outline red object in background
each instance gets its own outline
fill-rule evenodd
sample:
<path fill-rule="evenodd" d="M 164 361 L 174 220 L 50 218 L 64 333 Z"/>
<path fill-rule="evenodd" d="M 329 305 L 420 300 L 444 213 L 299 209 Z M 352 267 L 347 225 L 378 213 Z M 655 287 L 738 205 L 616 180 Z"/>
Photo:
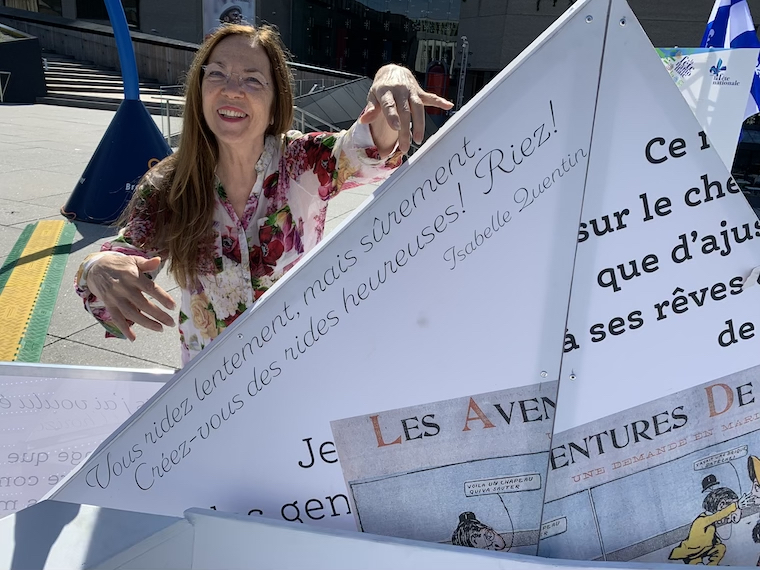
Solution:
<path fill-rule="evenodd" d="M 433 61 L 428 67 L 426 74 L 425 85 L 425 90 L 431 92 L 444 98 L 448 98 L 447 95 L 449 87 L 449 77 L 445 66 L 439 61 Z M 426 107 L 427 114 L 432 115 L 444 115 L 444 110 L 433 107 Z"/>

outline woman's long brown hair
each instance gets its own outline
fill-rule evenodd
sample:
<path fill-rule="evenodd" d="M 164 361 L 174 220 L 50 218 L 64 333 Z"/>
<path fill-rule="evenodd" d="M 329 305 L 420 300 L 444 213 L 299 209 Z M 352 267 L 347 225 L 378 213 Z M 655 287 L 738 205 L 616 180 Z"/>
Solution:
<path fill-rule="evenodd" d="M 274 82 L 273 123 L 267 128 L 266 135 L 281 135 L 291 128 L 293 117 L 293 100 L 292 77 L 288 68 L 286 50 L 276 29 L 266 26 L 255 28 L 243 25 L 225 25 L 212 34 L 201 46 L 188 71 L 185 84 L 185 105 L 183 115 L 183 127 L 177 152 L 165 159 L 144 176 L 144 181 L 155 184 L 158 198 L 154 232 L 149 243 L 135 245 L 162 252 L 169 257 L 169 270 L 180 286 L 192 287 L 202 269 L 214 260 L 201 259 L 203 255 L 212 255 L 212 226 L 214 210 L 214 173 L 218 158 L 218 145 L 203 116 L 201 83 L 203 78 L 202 66 L 206 63 L 212 51 L 221 41 L 230 36 L 241 35 L 250 37 L 254 45 L 259 45 L 267 52 Z M 136 191 L 125 216 L 127 220 L 140 199 Z"/>

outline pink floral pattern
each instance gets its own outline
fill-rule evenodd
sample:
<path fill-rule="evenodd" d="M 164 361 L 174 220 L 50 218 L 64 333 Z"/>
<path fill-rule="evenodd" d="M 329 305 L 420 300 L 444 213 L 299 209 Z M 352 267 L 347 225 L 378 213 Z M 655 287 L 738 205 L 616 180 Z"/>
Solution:
<path fill-rule="evenodd" d="M 225 231 L 221 237 L 222 251 L 223 255 L 239 264 L 242 262 L 239 237 L 234 227 L 227 225 L 229 226 L 225 226 Z"/>
<path fill-rule="evenodd" d="M 376 183 L 386 178 L 394 168 L 401 164 L 402 156 L 399 151 L 383 161 L 373 146 L 367 126 L 355 124 L 351 129 L 337 134 L 321 133 L 302 134 L 292 131 L 282 138 L 268 137 L 262 157 L 255 166 L 259 176 L 250 196 L 242 219 L 238 219 L 220 182 L 216 183 L 213 236 L 200 250 L 200 275 L 193 288 L 183 289 L 178 321 L 183 365 L 217 337 L 260 298 L 270 287 L 323 237 L 327 201 L 343 189 L 369 182 Z M 144 183 L 136 191 L 140 193 L 140 200 L 133 216 L 115 239 L 103 245 L 101 251 L 114 251 L 149 258 L 164 252 L 143 250 L 137 244 L 149 242 L 155 229 L 158 190 L 154 184 Z M 77 287 L 77 292 L 84 299 L 85 307 L 106 329 L 106 335 L 124 337 L 113 324 L 107 310 L 90 291 Z"/>

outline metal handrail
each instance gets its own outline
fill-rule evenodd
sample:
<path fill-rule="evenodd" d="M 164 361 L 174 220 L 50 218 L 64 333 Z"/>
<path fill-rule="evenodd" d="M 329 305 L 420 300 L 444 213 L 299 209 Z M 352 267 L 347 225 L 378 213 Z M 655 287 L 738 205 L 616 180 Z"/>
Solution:
<path fill-rule="evenodd" d="M 181 91 L 183 85 L 159 86 L 159 98 L 161 107 L 162 123 L 162 128 L 164 131 L 164 136 L 170 143 L 179 133 L 172 132 L 171 120 L 172 112 L 172 104 L 176 110 L 184 106 L 184 96 L 171 94 L 172 90 Z M 338 132 L 343 129 L 327 121 L 315 114 L 298 107 L 299 106 L 293 106 L 294 111 L 293 128 L 305 133 L 308 132 Z M 415 151 L 418 145 L 413 145 Z"/>
<path fill-rule="evenodd" d="M 159 86 L 159 101 L 161 109 L 162 123 L 162 128 L 165 132 L 164 136 L 170 146 L 173 140 L 174 135 L 171 128 L 172 104 L 178 109 L 184 107 L 184 95 L 181 95 L 184 85 Z M 180 95 L 173 94 L 180 93 Z"/>
<path fill-rule="evenodd" d="M 6 90 L 11 78 L 11 72 L 7 71 L 0 71 L 0 103 L 3 103 Z M 5 78 L 5 83 L 3 83 L 3 78 Z"/>
<path fill-rule="evenodd" d="M 311 131 L 323 131 L 338 132 L 343 129 L 328 122 L 316 115 L 294 105 L 294 118 L 293 123 L 296 128 L 302 132 L 309 132 L 306 127 L 310 127 Z M 327 128 L 319 128 L 307 121 L 306 120 L 307 117 L 315 121 L 318 125 L 322 125 Z"/>
<path fill-rule="evenodd" d="M 294 81 L 294 96 L 297 97 L 321 91 L 328 88 L 344 84 L 353 80 L 350 79 L 328 79 L 322 78 L 320 79 L 298 79 Z"/>
<path fill-rule="evenodd" d="M 341 128 L 326 121 L 315 115 L 296 106 L 294 106 L 294 125 L 300 132 L 319 132 L 323 131 L 334 132 L 338 132 L 342 130 Z M 311 118 L 317 121 L 321 125 L 327 127 L 327 129 L 317 127 L 305 121 L 305 117 Z M 420 146 L 412 141 L 410 147 L 410 155 L 419 150 Z M 300 122 L 300 128 L 298 128 L 299 124 L 297 113 L 301 113 Z M 311 130 L 306 129 L 307 125 Z"/>

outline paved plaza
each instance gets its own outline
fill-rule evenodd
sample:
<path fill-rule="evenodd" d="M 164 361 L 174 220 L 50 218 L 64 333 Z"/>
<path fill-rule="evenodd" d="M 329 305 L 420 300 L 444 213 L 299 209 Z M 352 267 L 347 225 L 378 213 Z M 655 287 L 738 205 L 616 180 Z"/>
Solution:
<path fill-rule="evenodd" d="M 0 105 L 0 266 L 27 225 L 45 219 L 62 219 L 60 209 L 66 202 L 115 114 L 110 111 L 43 105 L 7 105 Z M 99 249 L 102 243 L 116 234 L 117 228 L 76 222 L 76 232 L 41 357 L 42 363 L 84 366 L 154 369 L 178 368 L 181 364 L 177 328 L 158 333 L 137 327 L 135 342 L 104 338 L 103 328 L 85 312 L 72 284 L 78 266 L 86 255 Z M 326 231 L 331 231 L 372 192 L 372 188 L 360 188 L 345 192 L 331 202 L 328 211 Z M 156 281 L 179 302 L 179 289 L 165 271 Z M 161 116 L 153 116 L 158 126 L 162 128 Z"/>

